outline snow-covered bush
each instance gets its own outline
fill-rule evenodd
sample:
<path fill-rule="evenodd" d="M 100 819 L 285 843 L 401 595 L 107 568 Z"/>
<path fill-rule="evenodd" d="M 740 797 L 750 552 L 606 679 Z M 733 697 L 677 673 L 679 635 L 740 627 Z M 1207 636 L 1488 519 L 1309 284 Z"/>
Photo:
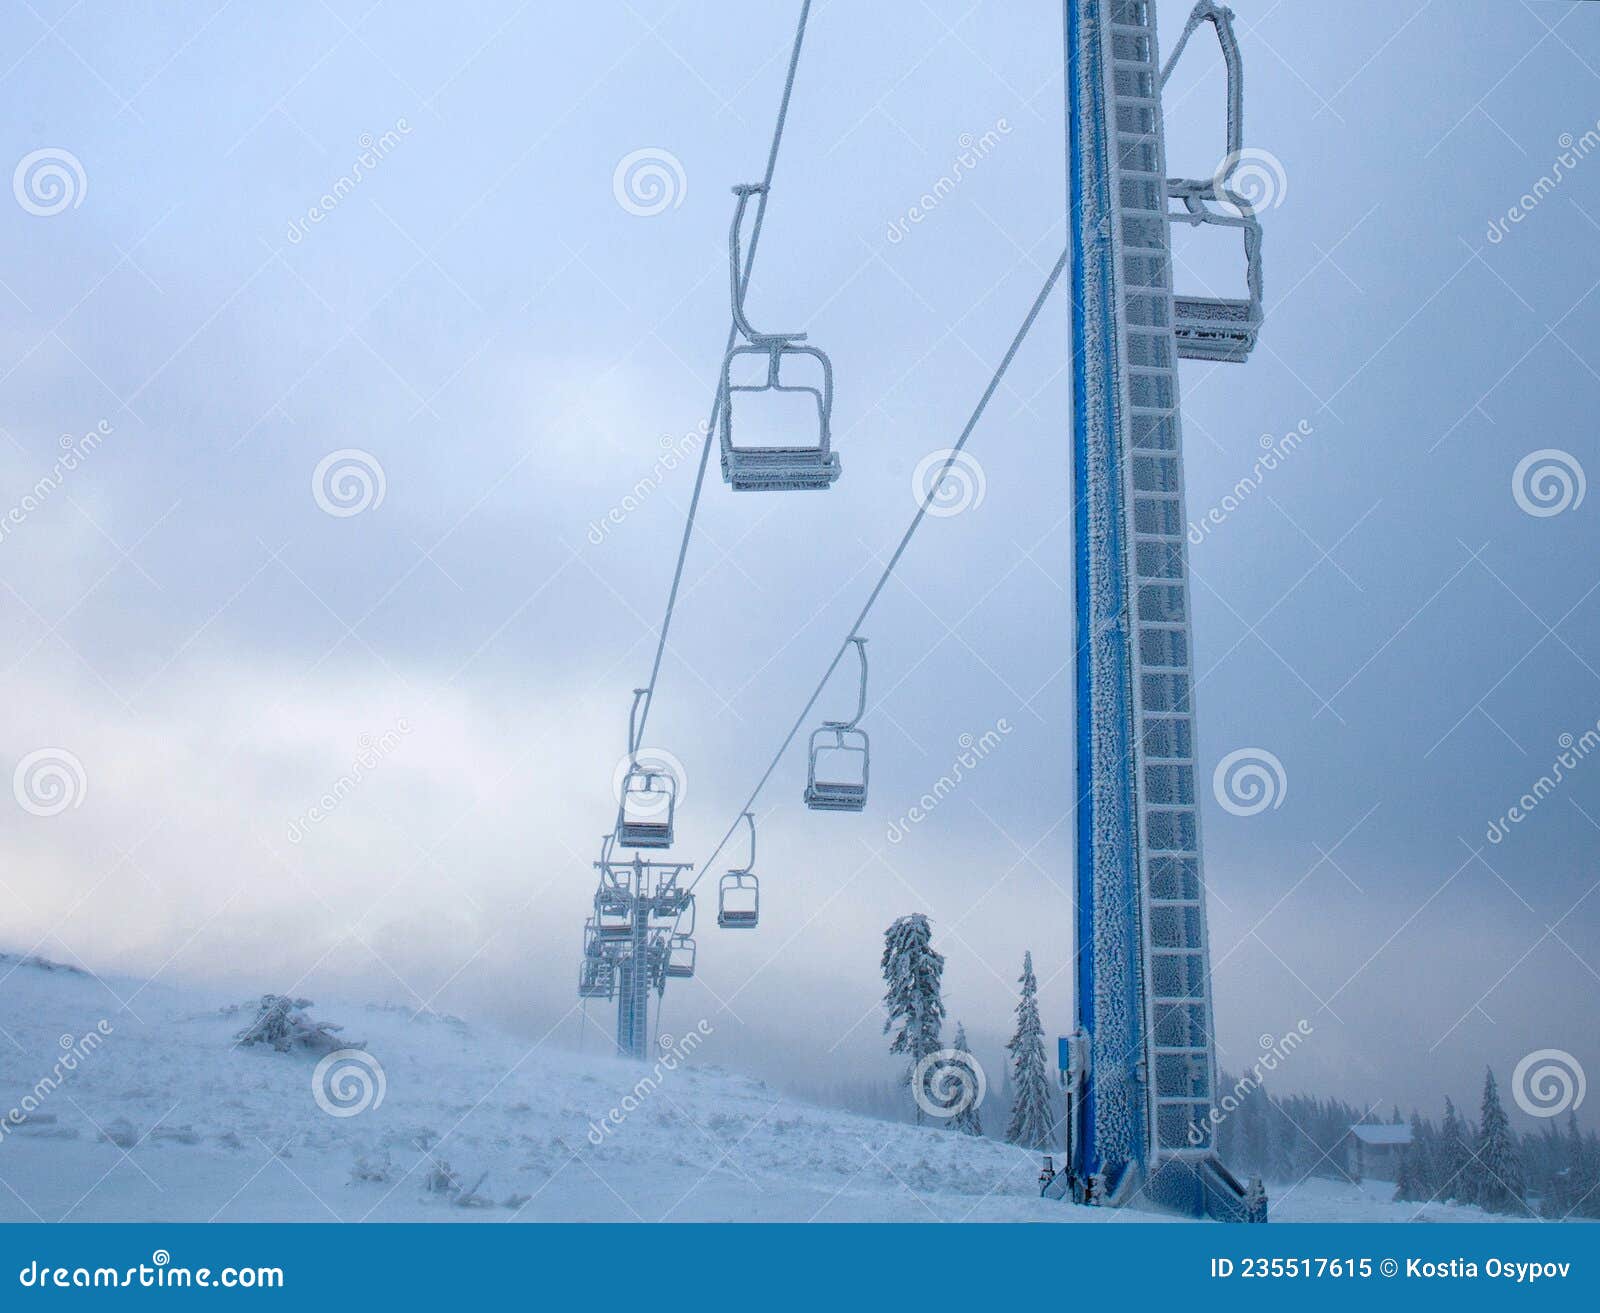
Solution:
<path fill-rule="evenodd" d="M 269 1044 L 279 1052 L 287 1052 L 297 1047 L 319 1053 L 343 1049 L 364 1049 L 366 1043 L 339 1038 L 342 1025 L 310 1019 L 306 1011 L 314 1005 L 311 1000 L 266 993 L 260 999 L 255 1019 L 235 1036 L 238 1045 Z"/>

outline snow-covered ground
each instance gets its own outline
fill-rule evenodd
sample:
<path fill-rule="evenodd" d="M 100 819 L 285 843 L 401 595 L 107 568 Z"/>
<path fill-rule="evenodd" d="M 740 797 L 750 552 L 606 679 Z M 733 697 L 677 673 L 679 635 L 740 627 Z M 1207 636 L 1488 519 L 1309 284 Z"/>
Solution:
<path fill-rule="evenodd" d="M 536 1046 L 461 1021 L 390 1007 L 318 1001 L 313 1018 L 344 1024 L 343 1039 L 364 1040 L 384 1079 L 382 1101 L 346 1117 L 325 1112 L 313 1090 L 319 1055 L 233 1043 L 255 1008 L 223 1012 L 240 1000 L 84 974 L 0 955 L 0 1220 L 624 1220 L 1021 1221 L 1125 1223 L 1147 1215 L 1075 1208 L 1038 1199 L 1038 1155 L 938 1128 L 918 1128 L 816 1107 L 689 1057 L 635 1094 L 645 1069 L 610 1058 Z M 1391 1186 L 1338 1184 L 1318 1179 L 1271 1192 L 1274 1220 L 1411 1220 L 1419 1210 L 1390 1202 Z M 371 1090 L 352 1077 L 333 1088 L 328 1106 L 369 1101 Z M 1421 1220 L 1482 1220 L 1478 1210 L 1429 1205 Z"/>

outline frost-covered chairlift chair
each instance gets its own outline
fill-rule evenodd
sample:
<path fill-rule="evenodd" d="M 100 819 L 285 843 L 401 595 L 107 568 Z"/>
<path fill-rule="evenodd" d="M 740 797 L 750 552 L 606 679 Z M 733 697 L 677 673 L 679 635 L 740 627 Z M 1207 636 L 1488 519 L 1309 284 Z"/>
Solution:
<path fill-rule="evenodd" d="M 743 867 L 729 870 L 720 879 L 717 923 L 720 928 L 741 929 L 755 929 L 759 920 L 759 881 L 753 870 L 755 859 L 755 830 L 752 812 L 745 812 L 742 818 L 748 823 L 750 840 L 750 858 Z"/>
<path fill-rule="evenodd" d="M 625 847 L 658 849 L 672 847 L 678 783 L 670 771 L 644 766 L 638 762 L 638 714 L 640 702 L 648 696 L 648 689 L 636 689 L 630 716 L 628 739 L 629 766 L 622 782 L 615 831 L 616 842 Z"/>
<path fill-rule="evenodd" d="M 667 978 L 691 978 L 695 975 L 696 945 L 693 935 L 673 933 L 668 940 L 665 973 Z"/>
<path fill-rule="evenodd" d="M 1231 11 L 1212 0 L 1201 0 L 1190 16 L 1160 75 L 1164 87 L 1193 32 L 1205 21 L 1213 24 L 1225 65 L 1227 85 L 1226 133 L 1227 156 L 1211 180 L 1167 179 L 1168 222 L 1236 228 L 1242 231 L 1246 264 L 1247 295 L 1243 298 L 1202 296 L 1174 292 L 1173 323 L 1177 353 L 1182 358 L 1238 363 L 1247 359 L 1255 345 L 1263 319 L 1261 263 L 1261 230 L 1253 205 L 1228 184 L 1242 160 L 1243 66 L 1233 27 Z M 1180 203 L 1181 209 L 1171 210 L 1172 202 Z"/>
<path fill-rule="evenodd" d="M 864 713 L 868 670 L 864 638 L 852 637 L 849 641 L 856 645 L 860 662 L 860 678 L 857 711 L 850 721 L 826 721 L 812 734 L 809 747 L 808 776 L 804 797 L 805 804 L 813 810 L 861 812 L 867 801 L 870 756 L 868 735 L 857 726 Z M 843 779 L 835 768 L 839 763 L 859 758 L 859 770 Z"/>
<path fill-rule="evenodd" d="M 591 918 L 586 921 L 584 929 L 584 952 L 581 960 L 578 990 L 579 997 L 585 999 L 594 998 L 610 1000 L 614 995 L 615 971 L 613 960 L 604 955 L 595 921 Z"/>
<path fill-rule="evenodd" d="M 743 306 L 748 285 L 741 268 L 741 233 L 749 198 L 766 194 L 765 184 L 741 184 L 732 189 L 738 200 L 729 236 L 732 315 L 740 340 L 727 351 L 722 367 L 719 436 L 723 477 L 734 490 L 824 490 L 840 476 L 839 458 L 831 449 L 832 367 L 828 356 L 818 348 L 804 344 L 806 333 L 762 333 L 751 326 Z M 733 438 L 733 413 L 735 396 L 768 392 L 797 393 L 812 396 L 817 410 L 818 440 L 811 445 L 737 446 Z M 812 357 L 820 368 L 820 385 L 782 382 L 782 363 L 800 357 Z M 763 359 L 767 368 L 762 382 L 735 382 L 734 373 L 740 359 L 749 355 Z"/>

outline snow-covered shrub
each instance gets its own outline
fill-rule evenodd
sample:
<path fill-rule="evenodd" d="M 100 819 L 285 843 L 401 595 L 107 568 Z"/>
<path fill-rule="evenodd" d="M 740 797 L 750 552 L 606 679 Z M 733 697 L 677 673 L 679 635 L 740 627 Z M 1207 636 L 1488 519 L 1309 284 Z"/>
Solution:
<path fill-rule="evenodd" d="M 362 1182 L 386 1184 L 393 1180 L 393 1166 L 389 1151 L 383 1150 L 373 1155 L 357 1154 L 350 1173 L 352 1182 Z"/>
<path fill-rule="evenodd" d="M 364 1049 L 366 1043 L 339 1038 L 342 1025 L 310 1019 L 306 1011 L 314 1005 L 311 1000 L 266 993 L 260 999 L 255 1019 L 235 1036 L 239 1045 L 269 1044 L 279 1052 L 287 1052 L 297 1047 L 324 1054 L 339 1049 Z"/>

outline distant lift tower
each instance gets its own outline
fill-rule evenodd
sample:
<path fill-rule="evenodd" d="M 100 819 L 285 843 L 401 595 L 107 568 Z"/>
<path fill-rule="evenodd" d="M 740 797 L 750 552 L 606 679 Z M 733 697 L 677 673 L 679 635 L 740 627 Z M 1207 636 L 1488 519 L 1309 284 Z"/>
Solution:
<path fill-rule="evenodd" d="M 1217 1083 L 1198 813 L 1177 359 L 1242 361 L 1253 347 L 1261 319 L 1258 225 L 1251 207 L 1227 186 L 1241 152 L 1242 86 L 1230 11 L 1203 0 L 1184 29 L 1173 58 L 1202 23 L 1213 24 L 1228 68 L 1228 157 L 1211 180 L 1167 178 L 1154 0 L 1066 0 L 1072 320 L 1076 696 L 1077 1031 L 1062 1043 L 1069 1121 L 1067 1167 L 1044 1184 L 1045 1195 L 1098 1205 L 1144 1204 L 1204 1218 L 1266 1220 L 1265 1198 L 1257 1183 L 1245 1188 L 1217 1160 L 1214 1144 Z M 1242 233 L 1249 286 L 1245 299 L 1173 296 L 1169 230 L 1170 222 L 1219 225 Z"/>

